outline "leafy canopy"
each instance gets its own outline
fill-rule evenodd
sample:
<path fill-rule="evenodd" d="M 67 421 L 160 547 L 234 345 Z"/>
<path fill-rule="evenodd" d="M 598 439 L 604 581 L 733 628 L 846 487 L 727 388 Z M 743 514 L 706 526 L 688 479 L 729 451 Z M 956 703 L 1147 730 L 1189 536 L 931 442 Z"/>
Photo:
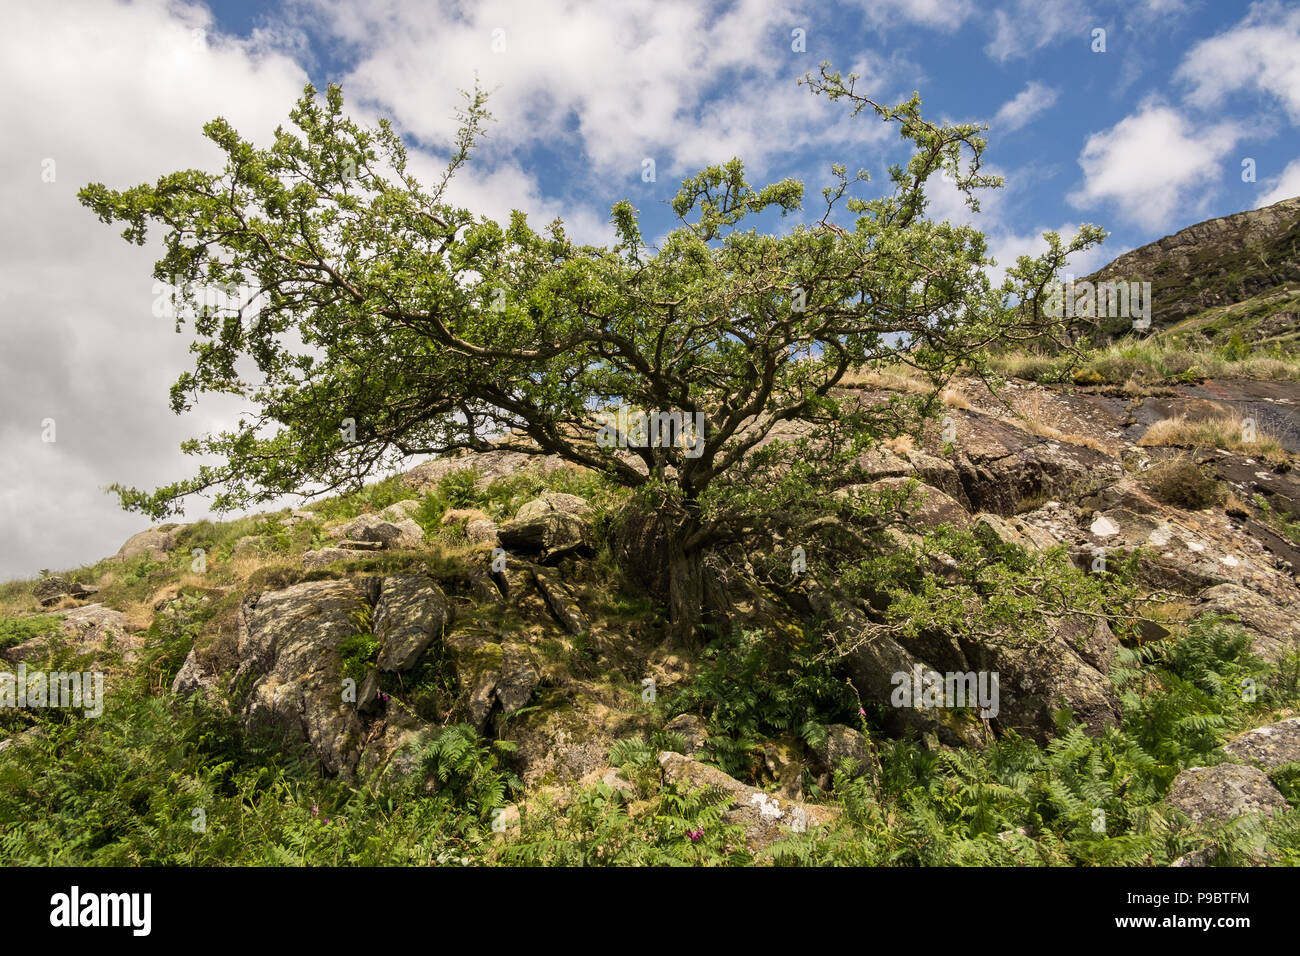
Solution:
<path fill-rule="evenodd" d="M 323 99 L 309 86 L 268 149 L 257 148 L 218 117 L 203 130 L 227 157 L 221 173 L 185 170 L 121 192 L 92 184 L 78 195 L 105 223 L 124 222 L 126 240 L 142 245 L 152 224 L 167 230 L 154 278 L 178 286 L 177 330 L 192 325 L 194 364 L 170 390 L 174 412 L 188 411 L 204 392 L 248 398 L 252 407 L 233 429 L 185 442 L 185 452 L 217 458 L 189 479 L 149 492 L 114 486 L 124 506 L 158 517 L 177 512 L 186 495 L 210 492 L 220 510 L 288 494 L 348 487 L 410 455 L 494 446 L 559 455 L 630 488 L 654 488 L 684 508 L 700 543 L 722 527 L 701 517 L 746 480 L 740 465 L 773 428 L 796 419 L 830 425 L 849 414 L 833 389 L 848 370 L 902 360 L 941 385 L 961 362 L 979 364 L 988 345 L 1040 337 L 1050 330 L 1034 302 L 1069 253 L 1101 241 L 1101 230 L 1086 226 L 1068 246 L 1050 232 L 1042 257 L 1023 257 L 996 288 L 983 270 L 991 262 L 983 235 L 972 227 L 925 219 L 927 182 L 942 171 L 977 209 L 976 191 L 1001 184 L 980 170 L 985 141 L 976 125 L 925 122 L 918 97 L 886 107 L 854 91 L 856 79 L 823 67 L 805 79 L 811 90 L 896 125 L 912 157 L 889 171 L 892 187 L 875 199 L 850 194 L 868 175 L 834 164 L 821 218 L 772 235 L 745 222 L 770 210 L 783 215 L 802 209 L 804 187 L 792 178 L 756 189 L 747 182 L 740 159 L 710 167 L 685 181 L 671 204 L 681 223 L 654 249 L 641 235 L 637 210 L 625 200 L 611 208 L 617 241 L 609 247 L 576 244 L 557 219 L 538 233 L 518 211 L 504 224 L 450 204 L 445 191 L 491 120 L 482 90 L 468 92 L 453 153 L 438 183 L 427 189 L 408 173 L 405 145 L 387 121 L 363 129 L 344 115 L 341 90 L 331 85 Z M 703 416 L 703 448 L 599 448 L 593 413 L 617 404 Z M 215 299 L 204 290 L 235 287 L 257 293 L 251 304 Z M 850 229 L 832 222 L 840 204 L 856 216 Z"/>

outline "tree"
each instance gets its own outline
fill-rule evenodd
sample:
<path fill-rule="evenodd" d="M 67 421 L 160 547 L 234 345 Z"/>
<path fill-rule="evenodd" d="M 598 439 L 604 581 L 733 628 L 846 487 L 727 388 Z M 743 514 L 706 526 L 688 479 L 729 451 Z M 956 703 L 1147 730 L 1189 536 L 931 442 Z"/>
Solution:
<path fill-rule="evenodd" d="M 219 117 L 203 129 L 227 156 L 222 172 L 182 171 L 122 192 L 91 184 L 78 195 L 104 222 L 125 222 L 125 239 L 142 245 L 151 223 L 168 229 L 154 278 L 179 287 L 177 329 L 193 324 L 195 364 L 171 387 L 172 410 L 186 412 L 203 392 L 241 395 L 256 406 L 233 430 L 188 441 L 182 449 L 225 461 L 151 493 L 115 486 L 124 507 L 158 517 L 175 512 L 186 496 L 213 491 L 217 509 L 237 508 L 316 485 L 320 493 L 352 485 L 410 455 L 496 447 L 551 454 L 598 471 L 656 507 L 668 545 L 670 619 L 678 635 L 694 634 L 705 602 L 704 555 L 752 532 L 761 513 L 813 488 L 820 465 L 879 431 L 835 390 L 849 369 L 901 361 L 927 374 L 938 389 L 961 363 L 975 364 L 990 345 L 1039 337 L 1054 328 L 1035 301 L 1069 253 L 1100 241 L 1101 231 L 1087 226 L 1067 247 L 1052 233 L 1042 257 L 1022 257 L 998 288 L 987 278 L 988 248 L 978 229 L 925 219 L 927 182 L 942 170 L 977 209 L 977 190 L 1001 184 L 979 170 L 986 142 L 972 124 L 936 126 L 922 119 L 918 95 L 890 108 L 856 92 L 854 82 L 825 66 L 804 78 L 811 90 L 896 124 L 912 158 L 889 170 L 893 188 L 877 199 L 849 195 L 868 175 L 834 165 L 821 218 L 777 234 L 741 226 L 770 210 L 783 216 L 802 208 L 803 185 L 789 178 L 755 190 L 737 158 L 685 180 L 671 205 L 681 222 L 656 250 L 643 241 L 637 212 L 627 200 L 611 207 L 617 242 L 608 248 L 574 244 L 558 219 L 539 234 L 518 211 L 504 225 L 449 204 L 444 192 L 491 120 L 482 91 L 467 92 L 455 148 L 440 181 L 428 191 L 409 174 L 402 140 L 386 121 L 366 130 L 345 117 L 341 90 L 331 85 L 322 101 L 309 85 L 269 150 L 255 148 Z M 677 432 L 641 448 L 601 447 L 598 412 L 621 406 L 703 422 L 697 445 Z M 774 438 L 792 423 L 806 423 L 801 455 Z M 233 286 L 256 295 L 251 304 L 203 294 Z M 832 222 L 840 202 L 857 217 L 849 229 Z"/>

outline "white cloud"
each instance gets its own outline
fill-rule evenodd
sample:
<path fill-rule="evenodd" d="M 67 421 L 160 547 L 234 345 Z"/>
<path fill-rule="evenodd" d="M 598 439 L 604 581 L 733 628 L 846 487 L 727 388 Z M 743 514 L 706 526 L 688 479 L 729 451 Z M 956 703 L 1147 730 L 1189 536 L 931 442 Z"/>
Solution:
<path fill-rule="evenodd" d="M 1206 206 L 1212 194 L 1204 186 L 1219 174 L 1219 162 L 1240 138 L 1239 130 L 1229 122 L 1207 127 L 1191 123 L 1186 117 L 1169 107 L 1151 101 L 1109 129 L 1090 135 L 1078 159 L 1084 175 L 1083 187 L 1066 197 L 1075 208 L 1088 209 L 1107 202 L 1120 217 L 1148 229 L 1166 228 L 1175 218 L 1188 219 Z"/>
<path fill-rule="evenodd" d="M 1026 56 L 1067 36 L 1074 35 L 1082 42 L 1090 38 L 1090 30 L 1094 25 L 1087 18 L 1087 10 L 1079 0 L 1016 0 L 1012 8 L 1000 8 L 994 12 L 994 36 L 984 50 L 992 58 L 1002 62 L 1012 58 Z"/>
<path fill-rule="evenodd" d="M 114 552 L 127 535 L 148 525 L 142 517 L 123 513 L 101 488 L 114 481 L 151 487 L 186 476 L 196 464 L 179 453 L 178 443 L 233 414 L 231 403 L 205 402 L 204 414 L 179 419 L 169 411 L 167 387 L 188 364 L 187 341 L 151 315 L 151 273 L 161 245 L 129 246 L 76 201 L 76 189 L 92 181 L 123 188 L 180 168 L 215 168 L 221 153 L 200 133 L 203 122 L 222 114 L 243 134 L 267 142 L 308 79 L 295 63 L 272 50 L 217 35 L 206 8 L 159 0 L 145 0 L 129 5 L 76 0 L 54 5 L 31 0 L 7 5 L 0 47 L 0 84 L 23 93 L 0 99 L 0 125 L 6 130 L 6 148 L 0 156 L 0 201 L 12 226 L 0 233 L 0 299 L 6 303 L 6 319 L 0 326 L 0 375 L 5 383 L 0 429 L 4 453 L 0 474 L 1 577 L 82 564 Z M 44 418 L 56 419 L 56 443 L 40 441 Z M 42 161 L 54 160 L 54 182 L 42 182 Z"/>
<path fill-rule="evenodd" d="M 617 4 L 547 0 L 487 0 L 469 7 L 450 1 L 385 0 L 364 6 L 340 0 L 304 0 L 296 7 L 302 20 L 355 47 L 356 63 L 343 81 L 344 91 L 393 116 L 402 127 L 425 142 L 444 143 L 454 130 L 453 112 L 476 72 L 492 95 L 489 106 L 499 121 L 490 130 L 492 149 L 515 150 L 543 140 L 582 151 L 605 179 L 639 176 L 642 159 L 653 156 L 661 169 L 699 162 L 706 141 L 711 156 L 743 155 L 750 162 L 785 150 L 811 116 L 832 114 L 828 104 L 795 87 L 796 78 L 816 65 L 807 55 L 791 51 L 790 28 L 807 20 L 785 0 L 739 0 L 720 13 L 688 0 L 629 0 Z"/>
<path fill-rule="evenodd" d="M 1274 2 L 1254 4 L 1245 18 L 1230 30 L 1197 44 L 1187 53 L 1175 74 L 1175 78 L 1190 85 L 1189 102 L 1204 109 L 1218 108 L 1229 94 L 1249 89 L 1273 97 L 1281 102 L 1293 123 L 1300 123 L 1300 7 L 1286 7 Z"/>
<path fill-rule="evenodd" d="M 1262 208 L 1280 201 L 1300 196 L 1300 158 L 1287 165 L 1277 179 L 1271 181 L 1269 191 L 1262 196 L 1255 208 Z"/>
<path fill-rule="evenodd" d="M 1013 131 L 1022 128 L 1040 114 L 1054 105 L 1058 97 L 1056 90 L 1036 81 L 1031 81 L 1024 90 L 1003 105 L 997 112 L 991 124 L 993 130 Z"/>
<path fill-rule="evenodd" d="M 948 32 L 957 30 L 976 11 L 971 0 L 856 0 L 856 5 L 863 9 L 869 22 L 878 29 L 884 29 L 901 23 L 926 27 Z"/>

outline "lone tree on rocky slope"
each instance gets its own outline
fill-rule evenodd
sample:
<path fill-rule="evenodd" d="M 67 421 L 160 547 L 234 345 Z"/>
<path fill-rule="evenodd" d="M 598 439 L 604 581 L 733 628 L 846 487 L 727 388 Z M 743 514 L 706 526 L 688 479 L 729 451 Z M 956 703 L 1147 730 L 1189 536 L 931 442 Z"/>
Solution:
<path fill-rule="evenodd" d="M 78 196 L 104 222 L 124 222 L 126 240 L 143 245 L 150 221 L 168 229 L 154 278 L 176 287 L 177 330 L 192 322 L 195 363 L 171 388 L 171 408 L 180 414 L 207 391 L 244 396 L 255 408 L 232 430 L 187 441 L 183 450 L 225 461 L 151 493 L 114 486 L 124 506 L 157 518 L 175 512 L 186 495 L 213 491 L 216 508 L 237 508 L 309 487 L 346 488 L 409 455 L 495 447 L 558 455 L 634 490 L 657 515 L 667 554 L 670 618 L 677 634 L 690 637 L 701 622 L 706 595 L 705 554 L 760 528 L 763 512 L 816 496 L 818 469 L 879 432 L 879 426 L 836 392 L 848 371 L 902 360 L 940 386 L 961 363 L 977 363 L 987 346 L 1039 338 L 1052 328 L 1035 301 L 1072 252 L 1099 242 L 1101 230 L 1087 226 L 1067 246 L 1049 232 L 1044 255 L 1021 258 L 998 288 L 986 277 L 987 243 L 978 229 L 925 219 L 927 182 L 940 172 L 978 209 L 977 190 L 1001 184 L 981 171 L 984 127 L 927 123 L 917 96 L 890 108 L 855 91 L 855 80 L 823 67 L 803 80 L 815 92 L 897 125 L 911 159 L 890 169 L 892 188 L 876 199 L 849 195 L 868 175 L 834 165 L 821 217 L 775 235 L 740 225 L 771 208 L 783 215 L 802 208 L 803 185 L 790 179 L 754 190 L 736 159 L 685 180 L 671 205 L 681 222 L 656 250 L 642 240 L 637 212 L 627 200 L 611 208 L 618 241 L 610 248 L 574 244 L 557 219 L 540 234 L 516 211 L 505 225 L 448 204 L 443 194 L 491 119 L 481 90 L 467 95 L 453 155 L 431 191 L 409 174 L 404 144 L 386 121 L 369 130 L 347 119 L 337 86 L 321 100 L 309 86 L 268 150 L 255 147 L 219 118 L 203 130 L 227 155 L 223 172 L 181 171 L 124 191 L 89 184 Z M 652 434 L 676 415 L 702 425 L 699 436 L 600 432 L 599 412 L 620 406 L 651 413 Z M 831 222 L 840 202 L 856 217 L 848 229 Z M 801 442 L 773 441 L 795 426 Z"/>

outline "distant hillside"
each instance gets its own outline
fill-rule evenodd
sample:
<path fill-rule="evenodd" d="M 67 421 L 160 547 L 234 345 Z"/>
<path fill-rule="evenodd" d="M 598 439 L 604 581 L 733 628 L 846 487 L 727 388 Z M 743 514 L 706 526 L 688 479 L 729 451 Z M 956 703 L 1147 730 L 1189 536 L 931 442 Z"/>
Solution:
<path fill-rule="evenodd" d="M 1126 280 L 1152 283 L 1152 329 L 1186 333 L 1201 333 L 1212 342 L 1238 333 L 1247 344 L 1275 341 L 1294 349 L 1300 324 L 1300 196 L 1263 208 L 1205 221 L 1127 253 L 1086 278 L 1092 282 Z M 1117 335 L 1130 329 L 1128 320 L 1103 320 L 1103 331 Z"/>

